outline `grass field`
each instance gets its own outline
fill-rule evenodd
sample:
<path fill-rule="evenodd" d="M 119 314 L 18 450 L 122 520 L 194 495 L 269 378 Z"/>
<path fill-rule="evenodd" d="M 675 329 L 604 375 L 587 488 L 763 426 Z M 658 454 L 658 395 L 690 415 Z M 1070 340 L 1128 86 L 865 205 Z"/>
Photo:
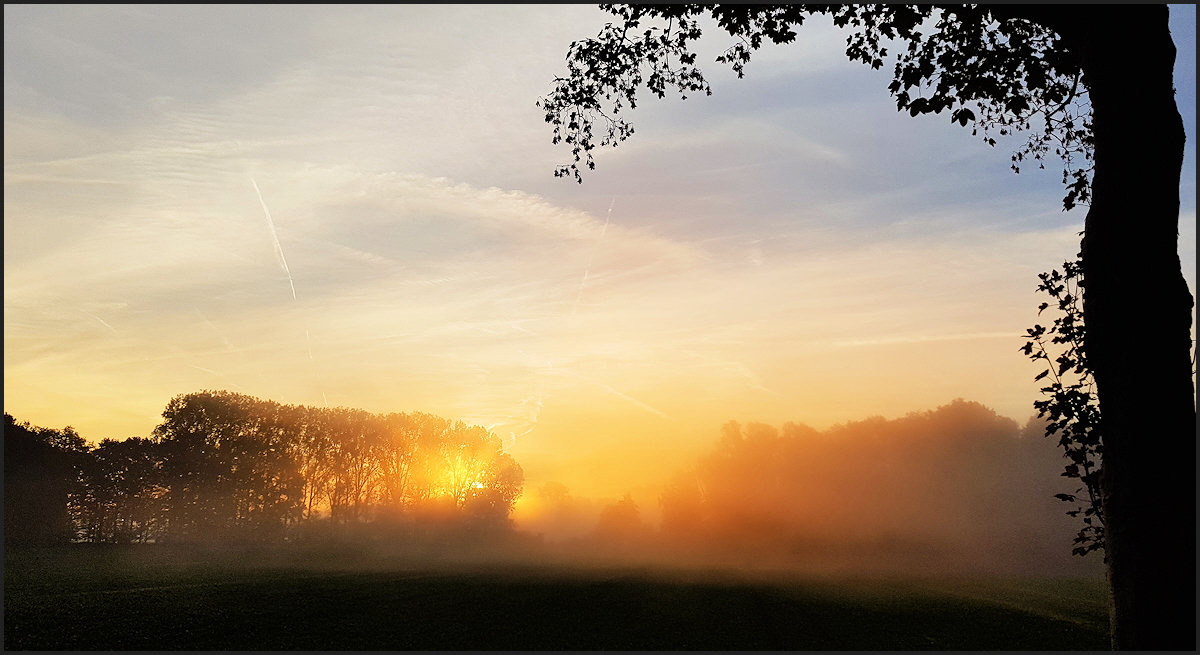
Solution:
<path fill-rule="evenodd" d="M 708 650 L 916 650 L 1101 650 L 1108 647 L 1104 580 L 1040 579 L 841 579 L 677 569 L 669 572 L 629 566 L 568 567 L 561 565 L 423 558 L 352 555 L 333 550 L 300 554 L 168 549 L 161 547 L 80 547 L 5 550 L 5 650 L 147 650 L 151 649 L 256 650 L 595 650 L 599 649 Z"/>

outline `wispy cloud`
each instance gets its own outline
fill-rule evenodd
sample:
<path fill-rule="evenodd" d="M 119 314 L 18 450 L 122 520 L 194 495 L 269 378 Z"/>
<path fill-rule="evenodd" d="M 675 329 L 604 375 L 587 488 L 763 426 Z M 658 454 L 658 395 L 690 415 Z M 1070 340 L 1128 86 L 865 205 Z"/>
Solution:
<path fill-rule="evenodd" d="M 978 333 L 952 334 L 924 334 L 900 336 L 883 336 L 874 338 L 862 339 L 834 340 L 829 344 L 834 347 L 850 347 L 938 342 L 951 341 L 1000 340 L 1014 341 L 1021 338 L 1023 334 L 1011 332 L 982 332 Z"/>
<path fill-rule="evenodd" d="M 844 63 L 844 36 L 815 22 L 796 45 L 761 50 L 743 81 L 707 63 L 715 96 L 639 105 L 636 138 L 603 156 L 584 186 L 553 179 L 550 171 L 564 157 L 532 102 L 548 91 L 569 42 L 594 35 L 607 17 L 594 6 L 533 7 L 444 5 L 70 7 L 25 5 L 5 7 L 5 409 L 52 426 L 71 420 L 90 438 L 147 433 L 170 396 L 220 384 L 280 401 L 360 406 L 376 411 L 426 411 L 488 424 L 524 457 L 532 477 L 551 455 L 565 461 L 598 443 L 668 441 L 707 440 L 722 420 L 808 421 L 814 425 L 934 405 L 963 394 L 1022 419 L 1034 394 L 1026 364 L 1001 335 L 1019 336 L 1036 311 L 1036 274 L 1075 254 L 1083 216 L 1059 212 L 1056 175 L 1011 175 L 1004 157 L 952 125 L 897 115 L 877 72 Z M 1181 255 L 1194 268 L 1194 189 L 1184 200 Z M 702 62 L 728 45 L 717 38 Z"/>

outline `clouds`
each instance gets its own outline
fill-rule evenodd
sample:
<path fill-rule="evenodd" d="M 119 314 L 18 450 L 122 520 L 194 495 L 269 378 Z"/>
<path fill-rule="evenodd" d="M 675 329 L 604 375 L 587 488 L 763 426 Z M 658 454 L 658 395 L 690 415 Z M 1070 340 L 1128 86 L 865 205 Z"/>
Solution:
<path fill-rule="evenodd" d="M 1075 254 L 1082 215 L 1060 213 L 1057 174 L 1011 175 L 1004 151 L 990 151 L 960 127 L 896 114 L 879 72 L 845 62 L 837 31 L 806 23 L 795 47 L 763 50 L 740 82 L 710 63 L 714 97 L 640 104 L 635 139 L 598 157 L 598 168 L 582 186 L 551 177 L 567 153 L 554 147 L 534 101 L 548 91 L 570 41 L 595 34 L 608 17 L 593 6 L 363 6 L 51 7 L 5 6 L 5 410 L 42 425 L 75 424 L 88 439 L 146 434 L 171 395 L 221 387 L 283 402 L 357 406 L 373 411 L 424 411 L 488 425 L 506 439 L 533 479 L 565 463 L 607 471 L 592 454 L 624 445 L 652 461 L 675 447 L 703 447 L 724 420 L 804 421 L 819 427 L 873 413 L 896 415 L 963 396 L 1023 419 L 1037 391 L 1016 348 L 1036 309 L 1036 274 Z M 1185 197 L 1183 234 L 1194 234 L 1194 197 Z M 715 33 L 707 55 L 728 45 Z"/>
<path fill-rule="evenodd" d="M 15 100 L 22 109 L 65 116 L 81 122 L 113 128 L 128 128 L 154 118 L 153 101 L 161 97 L 190 102 L 211 102 L 234 90 L 269 79 L 278 68 L 304 54 L 310 41 L 308 10 L 300 6 L 283 12 L 255 6 L 192 6 L 180 7 L 11 6 L 5 8 L 5 103 Z"/>
<path fill-rule="evenodd" d="M 635 285 L 702 259 L 692 247 L 619 225 L 608 226 L 585 213 L 553 206 L 531 194 L 472 186 L 424 176 L 309 167 L 286 170 L 277 165 L 259 179 L 222 172 L 193 187 L 191 196 L 152 195 L 161 201 L 133 215 L 91 217 L 99 224 L 91 241 L 56 246 L 25 266 L 8 266 L 6 308 L 14 318 L 7 326 L 10 377 L 53 375 L 57 363 L 21 346 L 31 341 L 51 341 L 61 366 L 55 384 L 64 384 L 79 363 L 106 368 L 130 366 L 132 346 L 138 349 L 151 382 L 174 390 L 195 383 L 196 371 L 214 374 L 202 386 L 235 386 L 291 401 L 315 403 L 326 393 L 342 404 L 402 403 L 405 408 L 431 410 L 449 403 L 458 414 L 477 414 L 498 402 L 471 391 L 473 370 L 492 386 L 491 371 L 504 371 L 506 385 L 530 380 L 522 348 L 543 352 L 548 347 L 527 345 L 544 330 L 561 340 L 573 313 L 602 303 L 624 285 Z M 588 287 L 580 294 L 579 283 L 588 254 L 594 259 Z M 273 218 L 274 231 L 264 221 L 256 184 Z M 505 389 L 500 396 L 527 397 L 527 389 Z M 280 269 L 279 251 L 285 252 L 288 270 Z"/>

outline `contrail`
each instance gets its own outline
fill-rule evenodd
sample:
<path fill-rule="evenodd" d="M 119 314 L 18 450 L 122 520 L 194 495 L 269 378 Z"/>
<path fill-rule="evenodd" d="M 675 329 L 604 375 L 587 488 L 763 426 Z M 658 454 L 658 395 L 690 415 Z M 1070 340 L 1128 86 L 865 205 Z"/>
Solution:
<path fill-rule="evenodd" d="M 569 369 L 560 369 L 562 372 L 600 387 L 612 394 L 629 402 L 649 412 L 666 419 L 674 421 L 673 417 L 655 408 L 640 400 L 622 392 L 607 384 L 598 380 L 582 375 Z"/>
<path fill-rule="evenodd" d="M 91 313 L 81 309 L 80 311 L 96 320 L 115 334 L 118 333 L 116 329 L 105 321 L 99 317 Z"/>
<path fill-rule="evenodd" d="M 193 364 L 189 364 L 190 367 L 216 376 L 222 378 L 227 379 L 225 383 L 234 388 L 243 388 L 238 384 L 236 382 L 228 381 L 228 376 L 223 373 L 207 368 L 199 366 Z"/>
<path fill-rule="evenodd" d="M 198 307 L 193 307 L 194 311 L 199 318 L 215 333 L 216 333 L 224 345 L 231 351 L 235 349 L 233 345 L 222 331 L 214 324 L 200 311 Z"/>
<path fill-rule="evenodd" d="M 251 175 L 251 181 L 261 205 L 268 224 L 275 248 L 275 252 L 279 262 L 288 279 L 293 299 L 298 301 L 293 279 L 289 268 L 269 210 L 255 180 Z M 314 360 L 311 345 L 311 336 L 309 330 L 305 328 L 307 354 L 311 364 Z M 321 391 L 323 401 L 326 408 L 329 406 L 325 391 Z"/>
<path fill-rule="evenodd" d="M 278 238 L 273 220 L 259 188 L 252 176 L 251 181 L 264 212 L 274 244 L 277 257 L 288 279 L 292 294 L 294 299 L 297 299 L 293 280 L 282 249 L 281 244 Z"/>
<path fill-rule="evenodd" d="M 649 412 L 669 420 L 674 420 L 671 416 L 633 397 L 621 392 L 609 385 L 599 381 L 583 378 L 603 388 L 613 394 L 632 403 L 637 406 Z"/>
<path fill-rule="evenodd" d="M 572 308 L 572 316 L 574 316 L 579 305 L 586 282 L 590 274 L 590 269 L 594 261 L 596 247 L 594 246 L 578 288 L 576 298 Z M 615 203 L 615 197 L 611 199 L 609 207 L 606 214 L 606 220 L 601 232 L 600 236 L 597 240 L 597 246 L 604 237 L 610 222 L 612 210 Z"/>

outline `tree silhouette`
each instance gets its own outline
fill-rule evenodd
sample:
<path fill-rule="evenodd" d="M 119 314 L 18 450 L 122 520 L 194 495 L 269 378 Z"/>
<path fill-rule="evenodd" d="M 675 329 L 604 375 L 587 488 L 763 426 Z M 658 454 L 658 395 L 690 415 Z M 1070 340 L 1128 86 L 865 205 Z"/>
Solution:
<path fill-rule="evenodd" d="M 247 396 L 225 392 L 188 394 L 171 400 L 163 413 L 164 422 L 155 428 L 154 434 L 163 451 L 169 535 L 189 539 L 268 538 L 299 518 L 301 507 L 301 479 L 295 463 L 287 454 L 286 437 L 277 427 L 272 405 Z"/>
<path fill-rule="evenodd" d="M 80 538 L 86 541 L 120 543 L 156 541 L 164 536 L 164 498 L 167 492 L 163 475 L 162 447 L 150 439 L 134 437 L 123 440 L 105 439 L 87 454 L 81 472 L 82 487 L 74 495 L 74 509 Z"/>
<path fill-rule="evenodd" d="M 491 531 L 512 528 L 509 517 L 524 485 L 524 472 L 496 435 L 483 428 L 422 413 L 378 415 L 361 410 L 286 405 L 226 391 L 204 391 L 172 397 L 150 438 L 104 439 L 93 449 L 70 426 L 61 431 L 34 427 L 5 415 L 5 537 L 7 543 L 96 542 L 279 542 L 293 534 L 305 538 L 334 529 L 334 534 L 371 533 L 372 526 L 392 528 L 422 517 L 443 527 L 476 526 Z"/>
<path fill-rule="evenodd" d="M 378 490 L 380 480 L 378 475 L 380 467 L 379 456 L 385 440 L 383 426 L 366 411 L 339 408 L 332 410 L 336 427 L 333 452 L 334 479 L 330 495 L 330 516 L 335 522 L 343 524 L 357 522 L 363 516 Z"/>
<path fill-rule="evenodd" d="M 639 507 L 628 492 L 623 498 L 607 505 L 600 512 L 594 532 L 596 537 L 612 544 L 627 546 L 636 542 L 645 536 L 646 526 L 641 518 Z"/>
<path fill-rule="evenodd" d="M 6 543 L 65 543 L 74 537 L 68 509 L 69 497 L 78 491 L 78 472 L 86 456 L 87 443 L 69 426 L 60 431 L 32 426 L 28 422 L 18 423 L 11 415 L 4 413 L 4 534 Z"/>
<path fill-rule="evenodd" d="M 478 483 L 473 486 L 463 508 L 478 524 L 489 527 L 508 527 L 508 521 L 516 500 L 520 497 L 524 480 L 523 468 L 507 453 L 496 453 L 484 470 Z"/>
<path fill-rule="evenodd" d="M 251 539 L 277 542 L 293 525 L 324 523 L 337 530 L 382 521 L 395 522 L 425 511 L 444 514 L 447 521 L 473 521 L 479 525 L 506 527 L 524 478 L 520 465 L 502 449 L 500 438 L 480 427 L 419 413 L 373 414 L 360 409 L 290 406 L 224 391 L 183 394 L 170 401 L 153 433 L 157 472 L 147 489 L 123 494 L 111 490 L 119 467 L 102 465 L 91 479 L 89 503 L 81 506 L 81 520 L 95 522 L 85 511 L 150 497 L 161 504 L 155 525 L 165 539 Z M 98 452 L 117 451 L 117 445 L 107 443 Z M 111 530 L 98 530 L 112 541 Z M 132 512 L 124 506 L 111 511 Z"/>
<path fill-rule="evenodd" d="M 539 104 L 554 129 L 553 141 L 571 145 L 574 161 L 555 172 L 581 181 L 580 164 L 593 169 L 593 148 L 620 143 L 634 132 L 619 112 L 636 106 L 636 91 L 643 86 L 661 98 L 670 88 L 682 94 L 711 92 L 689 45 L 702 35 L 699 17 L 707 15 L 738 41 L 718 59 L 741 74 L 753 51 L 765 43 L 790 43 L 808 15 L 829 14 L 836 25 L 849 29 L 846 56 L 879 69 L 885 63 L 889 39 L 899 43 L 891 90 L 899 109 L 915 115 L 947 111 L 952 121 L 972 128 L 992 145 L 994 133 L 1033 132 L 1033 136 L 1012 156 L 1015 171 L 1027 158 L 1039 163 L 1051 151 L 1064 162 L 1065 208 L 1088 201 L 1081 265 L 1088 282 L 1083 304 L 1089 357 L 1103 419 L 1104 447 L 1100 492 L 1105 521 L 1106 559 L 1112 594 L 1112 644 L 1119 649 L 1194 649 L 1196 620 L 1196 423 L 1190 334 L 1193 299 L 1183 277 L 1178 252 L 1179 185 L 1185 137 L 1173 89 L 1174 45 L 1169 32 L 1167 6 L 927 5 L 601 5 L 621 20 L 605 26 L 596 38 L 573 43 L 568 54 L 568 73 Z M 1154 325 L 1155 338 L 1141 340 L 1134 354 L 1129 340 Z M 1155 302 L 1146 304 L 1147 288 L 1155 291 Z"/>

